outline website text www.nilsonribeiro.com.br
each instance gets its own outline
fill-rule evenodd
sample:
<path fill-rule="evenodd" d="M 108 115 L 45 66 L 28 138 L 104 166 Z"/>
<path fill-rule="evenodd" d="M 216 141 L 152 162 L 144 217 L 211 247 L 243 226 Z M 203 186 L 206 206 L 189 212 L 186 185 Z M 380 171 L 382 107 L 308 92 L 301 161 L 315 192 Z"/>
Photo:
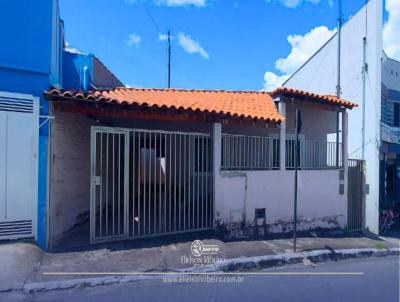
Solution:
<path fill-rule="evenodd" d="M 244 277 L 239 275 L 233 275 L 235 276 L 229 275 L 230 276 L 224 275 L 215 275 L 211 274 L 201 275 L 182 275 L 176 274 L 178 275 L 167 276 L 163 276 L 163 282 L 166 283 L 240 283 L 244 281 Z"/>

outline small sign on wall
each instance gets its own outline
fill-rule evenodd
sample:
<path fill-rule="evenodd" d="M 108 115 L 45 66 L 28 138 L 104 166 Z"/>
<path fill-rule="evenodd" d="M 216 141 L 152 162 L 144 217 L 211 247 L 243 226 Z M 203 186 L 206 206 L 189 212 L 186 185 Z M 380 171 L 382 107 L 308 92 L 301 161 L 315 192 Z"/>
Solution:
<path fill-rule="evenodd" d="M 339 187 L 339 193 L 340 195 L 344 195 L 344 184 L 340 184 Z"/>

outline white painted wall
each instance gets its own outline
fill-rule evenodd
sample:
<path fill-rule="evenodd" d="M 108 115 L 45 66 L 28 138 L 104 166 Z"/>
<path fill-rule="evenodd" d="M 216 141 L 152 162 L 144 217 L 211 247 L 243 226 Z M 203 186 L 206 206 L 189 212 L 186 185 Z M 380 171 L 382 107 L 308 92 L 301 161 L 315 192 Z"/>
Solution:
<path fill-rule="evenodd" d="M 304 106 L 300 106 L 293 104 L 287 103 L 286 106 L 286 136 L 291 135 L 292 138 L 295 133 L 295 121 L 296 109 L 301 110 L 302 116 L 302 127 L 301 134 L 304 135 L 305 139 L 310 140 L 327 141 L 328 134 L 334 134 L 336 140 L 336 112 L 328 110 L 323 110 L 316 108 L 312 108 Z"/>
<path fill-rule="evenodd" d="M 228 172 L 224 171 L 217 173 L 216 183 L 220 184 L 219 193 L 220 200 L 216 200 L 216 211 L 217 219 L 228 225 L 238 223 L 245 220 L 247 225 L 254 223 L 255 208 L 266 208 L 266 221 L 270 232 L 286 232 L 292 230 L 294 195 L 294 171 L 281 171 L 256 171 Z M 318 227 L 325 228 L 345 228 L 347 221 L 347 196 L 339 194 L 339 170 L 310 170 L 308 171 L 299 171 L 298 194 L 298 204 L 299 230 L 314 229 Z"/>
<path fill-rule="evenodd" d="M 368 66 L 368 72 L 366 82 L 366 102 L 365 106 L 366 118 L 365 154 L 366 164 L 366 181 L 369 186 L 369 193 L 366 199 L 366 225 L 373 232 L 378 232 L 379 202 L 379 158 L 381 102 L 381 68 L 382 46 L 382 0 L 370 0 L 366 7 L 362 9 L 344 25 L 342 33 L 341 83 L 342 89 L 342 97 L 359 104 L 359 107 L 349 112 L 349 137 L 348 141 L 349 158 L 361 159 L 362 141 L 362 86 L 363 46 L 363 37 L 367 36 L 366 59 Z M 318 93 L 329 94 L 335 94 L 337 73 L 337 36 L 335 36 L 283 85 L 290 87 Z"/>

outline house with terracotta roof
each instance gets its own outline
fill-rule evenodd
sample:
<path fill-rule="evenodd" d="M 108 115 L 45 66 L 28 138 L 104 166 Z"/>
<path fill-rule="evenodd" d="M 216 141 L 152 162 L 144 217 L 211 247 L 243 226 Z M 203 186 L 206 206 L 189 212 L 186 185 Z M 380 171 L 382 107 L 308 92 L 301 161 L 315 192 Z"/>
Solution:
<path fill-rule="evenodd" d="M 51 122 L 49 202 L 48 206 L 49 238 L 51 247 L 135 239 L 172 234 L 206 231 L 220 232 L 229 237 L 248 237 L 289 232 L 293 229 L 294 169 L 298 165 L 298 230 L 346 228 L 348 221 L 347 112 L 357 105 L 343 99 L 286 88 L 278 89 L 274 92 L 127 88 L 120 87 L 115 89 L 80 91 L 53 88 L 44 92 L 53 118 Z M 295 150 L 295 118 L 297 109 L 301 112 L 302 122 L 297 157 Z"/>

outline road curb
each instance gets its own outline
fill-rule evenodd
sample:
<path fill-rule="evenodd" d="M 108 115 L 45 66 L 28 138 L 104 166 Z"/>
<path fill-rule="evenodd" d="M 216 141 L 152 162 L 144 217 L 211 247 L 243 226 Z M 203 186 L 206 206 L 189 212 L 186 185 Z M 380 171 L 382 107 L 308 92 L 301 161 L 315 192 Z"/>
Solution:
<path fill-rule="evenodd" d="M 361 249 L 317 250 L 295 253 L 288 253 L 277 255 L 270 255 L 253 257 L 230 259 L 219 262 L 211 266 L 165 271 L 171 276 L 177 276 L 181 273 L 191 274 L 189 273 L 238 272 L 253 269 L 261 269 L 277 267 L 285 265 L 302 263 L 306 259 L 313 263 L 319 263 L 329 261 L 336 261 L 355 258 L 379 257 L 400 255 L 400 248 L 379 249 L 369 248 L 363 248 Z M 121 283 L 159 279 L 163 277 L 163 271 L 159 274 L 151 275 L 124 275 L 84 278 L 67 280 L 43 282 L 26 282 L 22 287 L 22 291 L 30 293 L 34 292 L 45 291 L 68 289 L 80 287 L 88 287 Z"/>
<path fill-rule="evenodd" d="M 307 252 L 280 254 L 282 255 L 271 255 L 227 260 L 218 264 L 218 270 L 227 272 L 231 272 L 252 269 L 260 269 L 276 267 L 285 265 L 302 263 L 306 259 L 314 263 L 319 263 L 327 261 L 335 261 L 354 258 L 377 257 L 400 255 L 400 248 L 379 249 L 367 248 L 361 249 L 348 249 L 330 250 L 326 249 L 322 250 L 316 250 Z"/>

